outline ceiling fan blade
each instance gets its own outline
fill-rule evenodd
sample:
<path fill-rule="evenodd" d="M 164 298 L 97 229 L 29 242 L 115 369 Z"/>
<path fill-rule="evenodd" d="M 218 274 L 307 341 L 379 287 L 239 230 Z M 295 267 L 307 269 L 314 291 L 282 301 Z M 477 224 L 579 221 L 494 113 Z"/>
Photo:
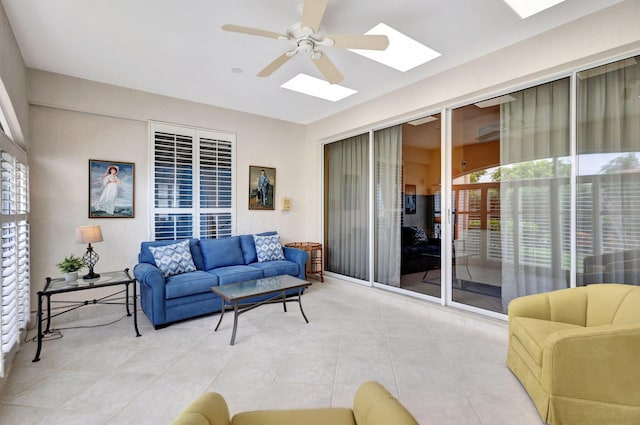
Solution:
<path fill-rule="evenodd" d="M 324 15 L 328 0 L 305 0 L 302 14 L 301 25 L 303 28 L 306 27 L 313 29 L 314 33 L 317 33 L 321 22 Z"/>
<path fill-rule="evenodd" d="M 286 52 L 277 58 L 258 73 L 257 76 L 261 77 L 265 77 L 269 76 L 280 67 L 295 55 L 288 52 Z"/>
<path fill-rule="evenodd" d="M 389 45 L 389 38 L 385 35 L 331 35 L 326 37 L 334 41 L 333 47 L 336 48 L 355 49 L 376 50 L 385 50 Z"/>
<path fill-rule="evenodd" d="M 326 54 L 320 52 L 316 52 L 310 56 L 316 66 L 330 84 L 334 84 L 338 83 L 344 79 L 343 75 L 340 72 Z"/>
<path fill-rule="evenodd" d="M 286 35 L 264 30 L 254 28 L 231 24 L 222 25 L 222 29 L 226 31 L 246 34 L 265 37 L 269 38 L 280 39 L 289 39 Z"/>

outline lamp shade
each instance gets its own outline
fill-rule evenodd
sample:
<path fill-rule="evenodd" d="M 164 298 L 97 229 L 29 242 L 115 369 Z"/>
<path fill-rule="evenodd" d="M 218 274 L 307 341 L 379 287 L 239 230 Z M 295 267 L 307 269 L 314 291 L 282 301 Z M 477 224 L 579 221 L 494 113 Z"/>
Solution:
<path fill-rule="evenodd" d="M 103 241 L 103 237 L 100 226 L 96 225 L 92 226 L 81 226 L 76 229 L 76 239 L 77 243 L 90 243 L 101 242 Z"/>

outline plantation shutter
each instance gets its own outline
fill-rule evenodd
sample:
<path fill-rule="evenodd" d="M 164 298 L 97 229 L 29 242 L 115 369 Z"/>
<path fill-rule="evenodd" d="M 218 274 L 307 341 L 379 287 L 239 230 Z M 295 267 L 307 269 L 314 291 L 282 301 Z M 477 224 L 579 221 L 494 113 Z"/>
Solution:
<path fill-rule="evenodd" d="M 152 237 L 156 240 L 166 240 L 192 238 L 208 239 L 231 236 L 233 232 L 233 177 L 235 136 L 227 133 L 155 123 L 150 123 L 152 136 L 154 204 Z"/>
<path fill-rule="evenodd" d="M 0 276 L 1 287 L 0 294 L 0 352 L 2 356 L 0 363 L 0 377 L 5 375 L 5 362 L 6 356 L 18 344 L 21 331 L 26 329 L 30 315 L 30 305 L 29 300 L 30 282 L 29 237 L 29 224 L 27 219 L 28 209 L 28 167 L 16 161 L 15 157 L 5 151 L 0 151 L 1 204 L 0 209 L 0 259 L 1 263 Z"/>

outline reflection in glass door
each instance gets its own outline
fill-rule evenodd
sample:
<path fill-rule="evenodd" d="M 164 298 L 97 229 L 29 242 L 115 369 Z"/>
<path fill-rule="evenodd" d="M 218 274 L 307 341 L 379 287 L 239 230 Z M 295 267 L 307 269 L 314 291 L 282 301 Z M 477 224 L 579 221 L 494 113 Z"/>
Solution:
<path fill-rule="evenodd" d="M 614 283 L 640 284 L 640 57 L 634 57 L 578 73 L 578 102 L 577 149 L 578 154 L 577 223 L 576 243 L 577 251 L 577 285 L 595 283 Z"/>
<path fill-rule="evenodd" d="M 569 287 L 570 253 L 570 178 L 571 174 L 569 124 L 569 79 L 565 78 L 452 110 L 452 301 L 500 313 L 506 313 L 509 301 L 518 296 Z"/>
<path fill-rule="evenodd" d="M 441 211 L 440 206 L 441 180 L 441 118 L 439 113 L 394 127 L 400 136 L 399 152 L 401 156 L 396 162 L 399 171 L 396 192 L 399 205 L 394 207 L 397 212 L 397 219 L 394 223 L 398 245 L 389 245 L 381 226 L 382 221 L 390 214 L 387 206 L 376 200 L 376 244 L 377 258 L 388 254 L 399 261 L 399 271 L 397 283 L 390 279 L 385 280 L 378 273 L 375 281 L 429 296 L 440 297 L 441 291 Z M 376 147 L 375 164 L 383 164 L 388 167 L 389 157 L 385 134 L 392 129 L 385 129 L 374 133 Z M 376 198 L 383 187 L 383 173 L 376 173 Z"/>

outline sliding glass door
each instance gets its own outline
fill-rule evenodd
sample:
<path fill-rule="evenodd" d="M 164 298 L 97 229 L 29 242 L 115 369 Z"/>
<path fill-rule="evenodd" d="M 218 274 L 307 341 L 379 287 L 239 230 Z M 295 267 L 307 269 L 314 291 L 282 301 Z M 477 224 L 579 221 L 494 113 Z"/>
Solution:
<path fill-rule="evenodd" d="M 578 123 L 577 128 L 578 175 L 577 204 L 577 257 L 578 285 L 615 282 L 640 285 L 640 57 L 633 57 L 578 73 L 577 96 Z"/>
<path fill-rule="evenodd" d="M 633 57 L 485 100 L 449 109 L 445 118 L 438 114 L 325 145 L 325 241 L 327 249 L 326 269 L 345 276 L 444 299 L 442 303 L 489 311 L 491 316 L 506 314 L 509 301 L 520 296 L 593 283 L 613 283 L 640 284 L 640 57 Z"/>
<path fill-rule="evenodd" d="M 505 314 L 510 300 L 518 296 L 568 287 L 570 264 L 570 138 L 569 79 L 565 78 L 452 110 L 452 179 L 453 301 Z"/>
<path fill-rule="evenodd" d="M 369 280 L 369 231 L 368 227 L 369 209 L 369 134 L 360 135 L 325 145 L 325 244 L 326 270 L 342 275 L 363 280 Z"/>

